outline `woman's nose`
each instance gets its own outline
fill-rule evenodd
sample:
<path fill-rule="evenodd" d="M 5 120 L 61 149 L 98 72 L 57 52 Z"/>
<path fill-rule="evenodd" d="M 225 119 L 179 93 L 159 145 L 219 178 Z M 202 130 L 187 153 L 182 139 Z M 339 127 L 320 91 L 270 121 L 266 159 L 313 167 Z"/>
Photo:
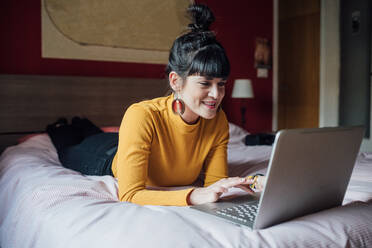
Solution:
<path fill-rule="evenodd" d="M 219 92 L 218 93 L 218 88 L 216 86 L 212 86 L 209 92 L 208 96 L 213 97 L 215 99 L 217 99 Z"/>

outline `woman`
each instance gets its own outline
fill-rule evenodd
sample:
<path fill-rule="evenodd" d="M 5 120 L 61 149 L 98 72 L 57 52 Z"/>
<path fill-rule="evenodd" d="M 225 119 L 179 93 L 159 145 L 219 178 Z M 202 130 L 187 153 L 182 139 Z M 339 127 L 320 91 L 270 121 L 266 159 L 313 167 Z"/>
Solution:
<path fill-rule="evenodd" d="M 105 138 L 104 134 L 90 136 L 77 146 L 58 149 L 61 161 L 66 167 L 81 171 L 86 174 L 111 174 L 110 167 L 114 176 L 118 179 L 119 191 L 119 199 L 139 204 L 164 205 L 174 205 L 181 206 L 208 203 L 217 201 L 222 194 L 232 187 L 241 187 L 250 192 L 248 185 L 254 183 L 252 179 L 235 177 L 228 179 L 227 161 L 228 123 L 224 112 L 219 108 L 225 93 L 226 80 L 230 72 L 230 65 L 224 49 L 217 40 L 213 32 L 209 31 L 210 24 L 214 21 L 214 17 L 209 8 L 203 5 L 193 5 L 188 10 L 193 22 L 189 25 L 190 31 L 177 38 L 172 46 L 166 71 L 173 94 L 169 96 L 155 99 L 134 104 L 127 109 L 120 126 L 118 147 L 115 153 L 115 137 Z M 106 151 L 111 151 L 103 158 L 99 156 L 94 159 L 96 164 L 100 164 L 92 173 L 92 166 L 83 166 L 77 160 L 79 153 L 88 154 L 82 147 L 91 147 L 94 141 L 104 147 Z M 150 189 L 154 187 L 170 187 L 190 185 L 197 180 L 200 174 L 204 183 L 204 187 L 194 187 L 178 190 Z M 85 126 L 80 123 L 87 120 L 75 119 L 75 126 Z M 49 131 L 53 141 L 53 131 Z"/>

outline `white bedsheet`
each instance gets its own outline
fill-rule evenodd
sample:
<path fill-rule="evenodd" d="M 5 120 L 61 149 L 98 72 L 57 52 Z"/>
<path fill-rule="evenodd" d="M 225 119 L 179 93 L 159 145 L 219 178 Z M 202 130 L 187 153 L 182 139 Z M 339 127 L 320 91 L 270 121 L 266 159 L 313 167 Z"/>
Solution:
<path fill-rule="evenodd" d="M 186 207 L 142 206 L 130 203 L 118 202 L 117 191 L 117 181 L 111 176 L 85 176 L 61 166 L 57 158 L 56 152 L 47 135 L 39 135 L 17 146 L 8 148 L 2 155 L 0 159 L 0 247 L 5 248 L 30 247 L 44 248 L 59 247 L 203 247 L 372 247 L 372 154 L 361 154 L 358 159 L 345 200 L 346 205 L 299 218 L 264 230 L 252 231 L 217 218 Z M 271 147 L 246 147 L 239 142 L 243 133 L 237 134 L 230 130 L 232 134 L 229 149 L 230 174 L 235 175 L 244 175 L 265 170 Z"/>

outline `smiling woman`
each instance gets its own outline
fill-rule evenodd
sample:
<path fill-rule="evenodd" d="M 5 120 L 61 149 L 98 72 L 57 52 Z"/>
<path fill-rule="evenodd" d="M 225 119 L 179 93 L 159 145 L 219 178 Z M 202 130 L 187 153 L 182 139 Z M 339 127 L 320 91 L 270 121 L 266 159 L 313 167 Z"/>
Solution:
<path fill-rule="evenodd" d="M 210 119 L 215 118 L 216 112 L 219 108 L 223 98 L 225 94 L 225 86 L 226 80 L 221 78 L 217 78 L 200 76 L 188 76 L 186 79 L 184 84 L 179 84 L 178 82 L 182 81 L 176 72 L 172 71 L 169 76 L 171 87 L 175 91 L 185 104 L 185 110 L 181 116 L 184 121 L 191 124 L 196 122 L 200 116 L 201 117 L 206 119 Z"/>
<path fill-rule="evenodd" d="M 166 71 L 173 94 L 166 96 L 136 103 L 130 106 L 125 113 L 120 126 L 119 137 L 98 132 L 86 134 L 85 129 L 92 130 L 92 123 L 75 119 L 71 126 L 57 122 L 49 127 L 48 132 L 57 150 L 62 164 L 85 174 L 104 175 L 112 175 L 118 179 L 119 199 L 139 204 L 164 205 L 174 205 L 183 206 L 217 201 L 222 193 L 233 187 L 239 187 L 250 191 L 248 186 L 254 180 L 238 177 L 228 178 L 227 161 L 227 146 L 229 138 L 229 128 L 225 114 L 219 107 L 225 94 L 225 84 L 230 72 L 230 65 L 224 49 L 209 28 L 215 17 L 206 5 L 192 5 L 187 9 L 192 21 L 189 25 L 190 31 L 178 37 L 173 43 Z M 69 132 L 73 135 L 84 136 L 83 141 L 74 144 L 63 142 Z M 181 190 L 154 189 L 154 187 L 174 187 L 183 186 Z M 194 187 L 199 178 L 204 187 Z M 81 133 L 77 133 L 73 126 L 78 126 Z M 94 156 L 89 156 L 89 152 L 94 152 Z M 83 158 L 77 154 L 85 154 Z"/>

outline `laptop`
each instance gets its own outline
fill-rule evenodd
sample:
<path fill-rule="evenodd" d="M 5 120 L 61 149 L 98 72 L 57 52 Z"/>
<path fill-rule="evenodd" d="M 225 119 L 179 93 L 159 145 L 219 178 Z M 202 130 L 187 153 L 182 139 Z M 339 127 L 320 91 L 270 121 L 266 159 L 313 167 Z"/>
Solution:
<path fill-rule="evenodd" d="M 263 229 L 291 219 L 341 205 L 348 185 L 364 134 L 364 128 L 360 126 L 354 127 L 339 127 L 304 129 L 292 129 L 279 131 L 275 138 L 266 176 L 266 185 L 260 194 L 247 194 L 234 198 L 220 199 L 218 202 L 192 206 L 191 208 L 220 217 L 237 224 L 243 225 L 252 229 Z"/>

